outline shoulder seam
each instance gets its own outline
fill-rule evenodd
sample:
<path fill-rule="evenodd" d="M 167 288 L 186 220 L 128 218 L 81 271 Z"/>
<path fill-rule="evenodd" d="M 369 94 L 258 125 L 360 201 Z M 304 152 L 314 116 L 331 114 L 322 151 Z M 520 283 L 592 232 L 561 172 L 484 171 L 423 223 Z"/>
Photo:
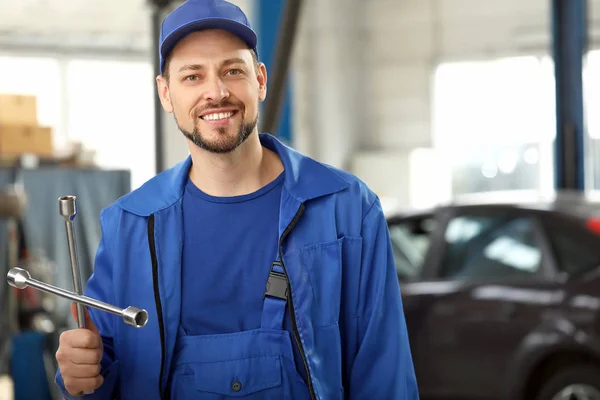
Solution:
<path fill-rule="evenodd" d="M 361 221 L 361 223 L 364 223 L 365 220 L 371 212 L 375 207 L 376 204 L 378 203 L 379 199 L 377 195 L 375 195 L 375 197 L 373 201 L 369 207 L 367 211 L 364 215 Z"/>

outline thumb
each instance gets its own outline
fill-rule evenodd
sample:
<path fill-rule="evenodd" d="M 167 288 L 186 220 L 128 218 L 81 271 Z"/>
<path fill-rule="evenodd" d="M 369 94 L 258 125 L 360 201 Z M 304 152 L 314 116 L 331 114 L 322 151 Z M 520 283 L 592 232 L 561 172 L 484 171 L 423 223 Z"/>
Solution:
<path fill-rule="evenodd" d="M 90 316 L 89 312 L 85 306 L 84 305 L 85 323 L 85 328 L 99 334 L 99 331 L 97 327 L 92 320 Z M 71 305 L 71 313 L 75 322 L 78 322 L 77 309 L 77 303 L 73 302 Z"/>

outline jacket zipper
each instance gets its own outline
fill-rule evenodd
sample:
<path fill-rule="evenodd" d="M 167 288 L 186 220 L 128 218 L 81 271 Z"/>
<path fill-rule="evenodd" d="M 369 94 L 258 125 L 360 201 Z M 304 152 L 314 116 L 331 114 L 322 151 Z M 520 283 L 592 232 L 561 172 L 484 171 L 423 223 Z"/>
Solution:
<path fill-rule="evenodd" d="M 288 308 L 290 313 L 294 338 L 304 364 L 305 370 L 307 376 L 309 392 L 312 400 L 316 400 L 316 397 L 307 360 L 297 327 L 296 319 L 293 305 L 292 292 L 292 288 L 283 258 L 282 247 L 284 240 L 297 223 L 304 211 L 305 207 L 303 203 L 302 203 L 289 225 L 285 229 L 280 239 L 279 246 L 279 258 L 285 274 L 288 278 L 289 293 L 288 300 Z"/>
<path fill-rule="evenodd" d="M 155 303 L 158 317 L 158 321 L 160 333 L 161 353 L 161 365 L 158 385 L 159 395 L 161 400 L 164 398 L 163 393 L 163 383 L 164 365 L 166 348 L 164 334 L 164 323 L 162 310 L 162 306 L 159 288 L 158 267 L 158 262 L 156 254 L 156 249 L 154 231 L 154 221 L 155 217 L 152 213 L 148 219 L 148 237 L 152 266 L 152 271 Z"/>

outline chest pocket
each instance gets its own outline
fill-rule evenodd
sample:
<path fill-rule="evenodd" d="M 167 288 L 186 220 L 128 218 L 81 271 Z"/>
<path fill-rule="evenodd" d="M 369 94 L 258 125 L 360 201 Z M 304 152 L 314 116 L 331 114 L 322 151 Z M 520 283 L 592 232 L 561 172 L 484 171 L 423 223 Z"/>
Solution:
<path fill-rule="evenodd" d="M 299 261 L 303 272 L 310 283 L 312 299 L 314 303 L 311 308 L 313 313 L 312 320 L 317 327 L 325 327 L 337 324 L 340 316 L 340 302 L 343 296 L 342 291 L 342 283 L 347 280 L 344 274 L 349 274 L 359 273 L 360 267 L 360 250 L 362 242 L 360 238 L 343 237 L 334 241 L 312 244 L 301 249 L 299 255 Z"/>

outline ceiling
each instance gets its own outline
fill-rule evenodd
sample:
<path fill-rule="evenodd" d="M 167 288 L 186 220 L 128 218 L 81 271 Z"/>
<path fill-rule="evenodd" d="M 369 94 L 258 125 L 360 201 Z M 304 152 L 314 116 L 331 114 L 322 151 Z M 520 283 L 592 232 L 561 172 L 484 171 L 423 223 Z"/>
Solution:
<path fill-rule="evenodd" d="M 152 11 L 149 0 L 0 0 L 0 52 L 48 52 L 56 54 L 65 53 L 87 53 L 96 55 L 104 53 L 112 55 L 118 54 L 136 57 L 147 57 L 152 47 L 151 24 Z M 600 0 L 592 0 L 590 7 L 590 28 L 593 32 L 592 39 L 596 40 L 597 31 L 596 22 L 600 17 L 599 8 Z M 469 12 L 463 0 L 453 0 L 456 9 L 461 15 Z M 229 0 L 239 5 L 248 12 L 253 0 Z M 489 6 L 493 4 L 506 4 L 499 0 L 488 0 L 484 3 Z M 172 8 L 184 0 L 173 0 Z M 470 5 L 474 0 L 468 0 Z"/>
<path fill-rule="evenodd" d="M 0 50 L 71 52 L 75 51 L 92 53 L 105 52 L 109 53 L 116 52 L 147 54 L 152 43 L 151 32 L 151 7 L 148 0 L 1 0 L 0 5 Z"/>

